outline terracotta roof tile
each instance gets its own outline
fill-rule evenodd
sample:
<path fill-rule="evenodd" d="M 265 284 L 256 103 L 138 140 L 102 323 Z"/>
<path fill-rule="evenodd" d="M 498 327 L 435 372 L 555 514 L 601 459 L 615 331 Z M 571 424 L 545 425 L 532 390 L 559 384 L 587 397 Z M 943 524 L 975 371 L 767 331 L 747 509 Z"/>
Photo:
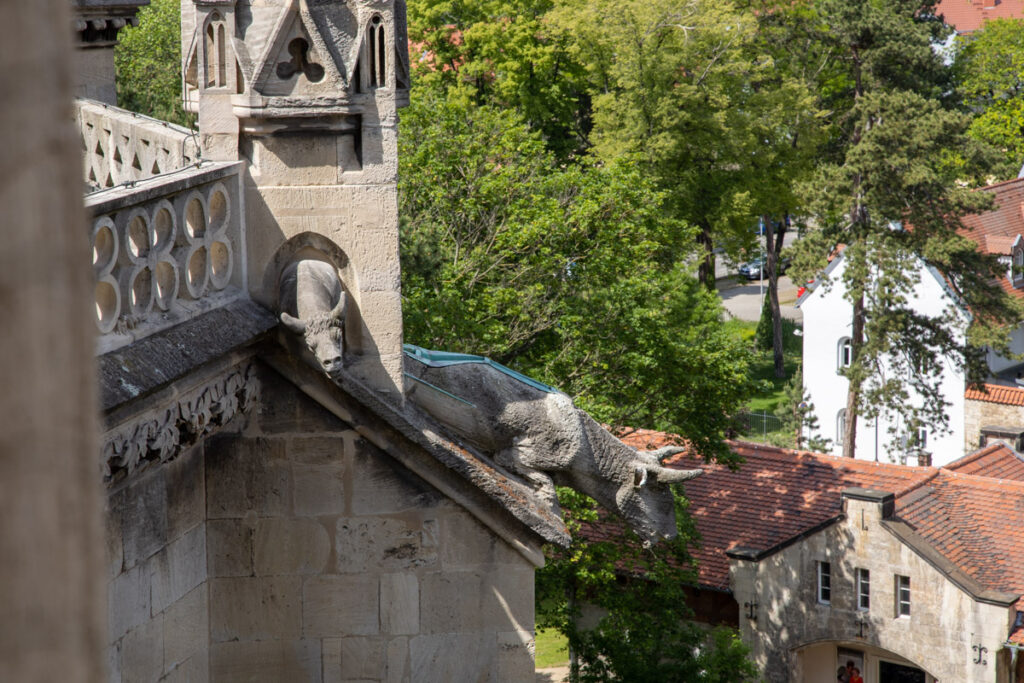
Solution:
<path fill-rule="evenodd" d="M 1024 565 L 1019 561 L 1024 555 L 1024 534 L 1015 531 L 1024 528 L 1024 481 L 977 476 L 943 469 L 918 495 L 897 501 L 897 515 L 912 526 L 943 555 L 986 588 L 1008 592 L 1024 593 Z"/>
<path fill-rule="evenodd" d="M 1024 388 L 1011 386 L 989 384 L 970 385 L 965 392 L 965 399 L 1007 405 L 1024 406 Z"/>
<path fill-rule="evenodd" d="M 1009 479 L 1019 481 L 1024 481 L 1024 458 L 1002 442 L 996 442 L 963 457 L 944 466 L 943 469 L 960 473 L 1000 479 Z"/>
<path fill-rule="evenodd" d="M 886 464 L 790 450 L 743 442 L 730 442 L 732 449 L 746 460 L 737 472 L 716 464 L 708 464 L 686 455 L 676 456 L 669 464 L 685 468 L 701 467 L 706 473 L 683 486 L 704 545 L 694 551 L 701 586 L 728 589 L 728 560 L 725 551 L 736 546 L 768 549 L 839 514 L 841 510 L 841 491 L 851 486 L 901 492 L 935 474 L 935 469 Z M 622 439 L 637 448 L 653 448 L 674 442 L 671 436 L 642 430 Z"/>
<path fill-rule="evenodd" d="M 969 33 L 981 28 L 986 21 L 998 18 L 1005 18 L 1024 17 L 1024 0 L 940 0 L 936 11 L 944 17 L 945 23 L 954 27 L 959 33 Z"/>
<path fill-rule="evenodd" d="M 831 519 L 841 511 L 841 491 L 852 486 L 892 492 L 896 495 L 896 516 L 914 527 L 935 549 L 988 589 L 1024 593 L 1024 533 L 1014 532 L 1024 528 L 1024 459 L 1003 444 L 994 444 L 959 459 L 945 468 L 917 467 L 872 462 L 734 441 L 729 446 L 746 461 L 736 471 L 700 461 L 685 453 L 673 458 L 669 465 L 686 468 L 701 467 L 705 474 L 683 485 L 703 544 L 692 552 L 698 564 L 698 581 L 702 586 L 728 590 L 728 549 L 740 546 L 766 551 Z M 642 450 L 679 442 L 679 437 L 641 429 L 622 439 L 627 443 Z M 614 530 L 604 523 L 587 527 L 584 533 L 593 538 L 609 538 Z M 1024 643 L 1024 628 L 1012 631 L 1014 642 Z M 1024 595 L 1017 606 L 1024 610 Z"/>

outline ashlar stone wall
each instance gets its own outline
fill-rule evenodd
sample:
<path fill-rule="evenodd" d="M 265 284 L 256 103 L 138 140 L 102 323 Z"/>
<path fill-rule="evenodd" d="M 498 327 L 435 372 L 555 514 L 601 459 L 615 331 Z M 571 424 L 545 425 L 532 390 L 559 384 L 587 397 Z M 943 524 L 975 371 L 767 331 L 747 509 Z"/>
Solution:
<path fill-rule="evenodd" d="M 964 427 L 965 441 L 965 452 L 971 452 L 979 448 L 981 428 L 992 425 L 1011 427 L 1020 426 L 1024 431 L 1024 407 L 976 400 L 965 400 L 965 423 Z"/>
<path fill-rule="evenodd" d="M 879 658 L 925 669 L 929 681 L 990 682 L 1007 680 L 1005 651 L 1000 652 L 1014 614 L 1006 607 L 978 601 L 882 525 L 881 503 L 846 498 L 844 519 L 759 561 L 730 559 L 731 586 L 738 603 L 754 602 L 758 604 L 755 621 L 741 608 L 740 631 L 768 682 L 815 681 L 827 673 L 834 677 L 836 660 L 818 657 L 827 643 L 868 653 L 864 674 L 866 683 L 875 683 Z M 896 615 L 895 575 L 911 577 L 911 616 Z M 870 610 L 857 610 L 855 577 L 857 567 L 870 571 Z M 831 604 L 822 604 L 817 598 L 817 562 L 828 561 L 831 567 Z M 987 648 L 987 664 L 974 664 L 974 644 Z M 811 659 L 825 661 L 832 668 L 816 668 Z"/>
<path fill-rule="evenodd" d="M 261 405 L 175 461 L 141 476 L 110 496 L 111 658 L 116 680 L 313 681 L 530 681 L 533 676 L 533 565 L 464 510 L 399 465 L 272 370 L 260 368 Z"/>

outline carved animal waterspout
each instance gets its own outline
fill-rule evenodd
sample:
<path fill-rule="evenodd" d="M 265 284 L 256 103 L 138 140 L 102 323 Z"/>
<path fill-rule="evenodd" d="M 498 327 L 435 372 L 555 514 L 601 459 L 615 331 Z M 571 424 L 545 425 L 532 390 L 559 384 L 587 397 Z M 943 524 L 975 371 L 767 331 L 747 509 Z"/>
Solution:
<path fill-rule="evenodd" d="M 689 480 L 701 474 L 701 470 L 680 470 L 664 467 L 660 460 L 684 450 L 675 446 L 642 452 L 625 445 L 574 404 L 567 395 L 482 357 L 429 351 L 406 344 L 405 371 L 411 380 L 406 396 L 467 443 L 494 455 L 496 462 L 531 481 L 536 490 L 553 508 L 556 504 L 554 484 L 568 486 L 593 498 L 609 510 L 617 511 L 646 542 L 676 536 L 673 496 L 668 484 Z"/>
<path fill-rule="evenodd" d="M 344 324 L 347 299 L 334 265 L 325 261 L 314 259 L 303 259 L 291 263 L 282 270 L 278 283 L 280 318 L 283 325 L 292 332 L 302 336 L 324 370 L 332 375 L 344 366 Z"/>

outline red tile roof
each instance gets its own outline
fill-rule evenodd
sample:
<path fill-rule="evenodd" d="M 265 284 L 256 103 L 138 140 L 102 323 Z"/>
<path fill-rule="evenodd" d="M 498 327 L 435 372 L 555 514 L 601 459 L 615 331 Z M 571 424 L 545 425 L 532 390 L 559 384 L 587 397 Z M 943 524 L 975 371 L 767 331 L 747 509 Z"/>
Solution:
<path fill-rule="evenodd" d="M 728 565 L 727 550 L 739 546 L 768 549 L 834 517 L 841 512 L 841 491 L 850 486 L 901 492 L 935 474 L 937 469 L 886 464 L 790 450 L 743 442 L 730 442 L 732 449 L 747 460 L 737 472 L 716 464 L 707 464 L 687 456 L 676 456 L 670 464 L 686 468 L 701 467 L 706 473 L 684 485 L 696 526 L 703 539 L 703 546 L 694 551 L 701 586 L 728 589 Z M 622 440 L 638 448 L 655 447 L 672 443 L 668 436 L 656 432 L 640 431 Z"/>
<path fill-rule="evenodd" d="M 937 6 L 937 13 L 943 15 L 946 24 L 952 26 L 960 33 L 969 33 L 981 28 L 986 21 L 998 18 L 1007 18 L 1024 17 L 1024 0 L 940 0 Z"/>
<path fill-rule="evenodd" d="M 1024 178 L 1018 178 L 988 186 L 979 190 L 994 194 L 995 208 L 984 213 L 965 216 L 962 221 L 967 229 L 966 236 L 978 242 L 981 249 L 987 253 L 1009 254 L 1009 247 L 1017 235 L 1024 234 L 1024 214 L 1021 209 L 1024 205 Z"/>
<path fill-rule="evenodd" d="M 971 385 L 965 391 L 965 399 L 1014 406 L 1024 406 L 1024 388 L 1012 386 L 990 384 Z"/>
<path fill-rule="evenodd" d="M 1017 608 L 1024 610 L 1024 561 L 1024 497 L 1024 459 L 1003 444 L 994 444 L 962 458 L 944 468 L 918 467 L 871 462 L 736 441 L 729 446 L 746 461 L 736 470 L 699 461 L 685 453 L 674 457 L 669 464 L 684 468 L 701 467 L 705 474 L 683 485 L 694 521 L 704 543 L 694 550 L 700 586 L 728 591 L 729 583 L 727 550 L 738 547 L 770 550 L 835 518 L 842 510 L 841 492 L 850 486 L 892 492 L 896 497 L 896 517 L 908 524 L 946 558 L 988 590 L 1023 594 Z M 677 437 L 642 429 L 623 438 L 627 444 L 643 449 L 678 443 Z M 609 530 L 599 525 L 583 530 L 591 538 L 605 538 Z M 1010 636 L 1024 643 L 1024 628 Z"/>
<path fill-rule="evenodd" d="M 977 243 L 980 251 L 985 253 L 1009 256 L 1016 236 L 1024 234 L 1024 178 L 1018 178 L 985 187 L 980 190 L 994 194 L 995 209 L 984 213 L 964 216 L 962 220 L 966 229 L 962 234 Z M 1004 291 L 1018 298 L 1024 299 L 1024 289 L 1016 289 L 1008 278 L 1004 275 L 998 278 L 999 284 Z"/>
<path fill-rule="evenodd" d="M 970 475 L 1001 479 L 1009 479 L 1024 482 L 1024 459 L 1010 448 L 1001 442 L 996 442 L 943 466 L 944 470 Z"/>

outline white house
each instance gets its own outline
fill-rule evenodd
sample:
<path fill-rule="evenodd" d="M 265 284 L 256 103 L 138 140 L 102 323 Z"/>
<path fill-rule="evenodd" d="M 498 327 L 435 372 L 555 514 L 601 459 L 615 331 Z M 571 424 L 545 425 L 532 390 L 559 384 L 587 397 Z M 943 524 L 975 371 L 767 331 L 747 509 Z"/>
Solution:
<path fill-rule="evenodd" d="M 850 339 L 852 320 L 852 304 L 845 298 L 842 277 L 845 261 L 840 253 L 824 271 L 831 285 L 808 289 L 795 304 L 803 311 L 803 374 L 805 391 L 809 394 L 819 426 L 818 435 L 831 441 L 832 453 L 841 455 L 843 426 L 845 422 L 848 381 L 839 373 L 850 361 Z M 975 389 L 969 397 L 965 396 L 965 377 L 953 359 L 945 359 L 941 368 L 940 385 L 947 406 L 948 432 L 933 426 L 911 435 L 898 418 L 858 421 L 856 457 L 889 462 L 906 462 L 909 455 L 916 463 L 919 454 L 927 462 L 937 465 L 948 463 L 978 446 L 978 435 L 991 425 L 974 423 L 988 418 L 971 418 L 969 427 L 964 427 L 968 401 L 986 402 L 987 392 Z M 996 195 L 997 208 L 987 213 L 964 217 L 967 234 L 984 253 L 999 254 L 1008 269 L 999 282 L 1006 291 L 1024 299 L 1024 179 L 1015 179 L 983 189 Z M 938 316 L 951 309 L 962 322 L 965 331 L 971 315 L 938 271 L 919 260 L 915 274 L 917 282 L 908 298 L 909 303 L 921 314 Z M 1015 386 L 1024 368 L 1019 360 L 1002 356 L 990 351 L 987 360 L 991 375 L 986 386 Z M 999 427 L 1004 429 L 1024 425 L 1023 408 L 1012 414 L 1001 413 Z M 1011 335 L 1011 349 L 1015 354 L 1024 351 L 1024 327 L 1018 327 Z M 923 401 L 920 396 L 912 394 L 911 401 Z"/>

